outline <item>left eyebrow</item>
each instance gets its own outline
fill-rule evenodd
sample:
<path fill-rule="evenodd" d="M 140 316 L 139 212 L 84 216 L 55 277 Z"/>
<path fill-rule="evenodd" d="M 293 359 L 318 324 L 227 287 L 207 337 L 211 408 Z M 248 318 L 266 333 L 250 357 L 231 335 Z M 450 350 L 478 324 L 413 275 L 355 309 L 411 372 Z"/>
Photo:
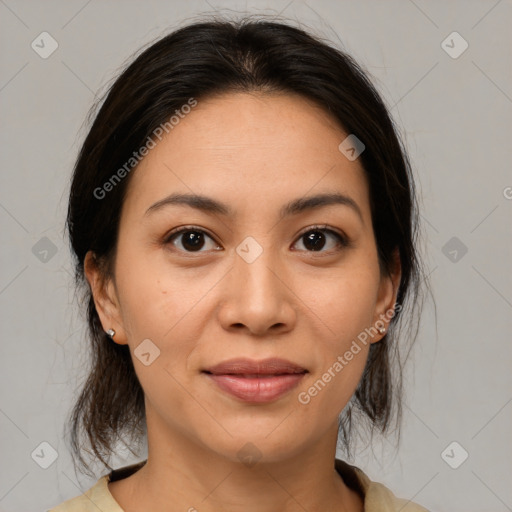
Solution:
<path fill-rule="evenodd" d="M 291 215 L 295 215 L 311 209 L 337 204 L 346 206 L 352 209 L 359 217 L 364 224 L 364 220 L 361 210 L 356 202 L 349 196 L 337 193 L 327 193 L 296 199 L 286 204 L 280 211 L 280 220 Z"/>
<path fill-rule="evenodd" d="M 357 214 L 364 223 L 362 212 L 358 205 L 351 197 L 337 193 L 325 193 L 293 200 L 283 206 L 280 211 L 279 218 L 282 219 L 289 216 L 298 214 L 308 210 L 336 204 L 347 206 Z M 146 215 L 170 205 L 185 205 L 203 211 L 207 213 L 218 214 L 225 216 L 233 216 L 234 212 L 230 206 L 207 196 L 195 194 L 186 194 L 174 193 L 158 201 L 149 207 L 144 215 Z"/>

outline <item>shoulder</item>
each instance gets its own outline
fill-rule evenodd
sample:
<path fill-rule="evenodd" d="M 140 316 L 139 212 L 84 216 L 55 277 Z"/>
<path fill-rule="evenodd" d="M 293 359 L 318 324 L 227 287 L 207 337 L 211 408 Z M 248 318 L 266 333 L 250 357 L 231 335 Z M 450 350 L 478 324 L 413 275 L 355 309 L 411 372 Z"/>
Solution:
<path fill-rule="evenodd" d="M 348 486 L 361 493 L 364 497 L 364 512 L 429 512 L 427 509 L 409 500 L 399 498 L 394 495 L 392 491 L 379 482 L 372 481 L 360 468 L 350 465 L 336 458 L 335 467 Z"/>
<path fill-rule="evenodd" d="M 389 511 L 390 512 L 428 512 L 428 510 L 421 506 L 409 500 L 398 498 L 385 486 L 377 482 L 371 482 L 365 498 L 365 512 Z"/>
<path fill-rule="evenodd" d="M 47 512 L 98 512 L 99 509 L 103 512 L 124 512 L 114 500 L 108 489 L 109 475 L 105 475 L 93 486 L 83 494 L 74 498 L 68 500 Z"/>
<path fill-rule="evenodd" d="M 62 503 L 47 512 L 97 512 L 101 509 L 101 512 L 125 512 L 115 500 L 108 487 L 108 483 L 125 478 L 133 474 L 145 464 L 146 460 L 113 470 L 109 474 L 102 476 L 97 483 L 83 494 Z"/>

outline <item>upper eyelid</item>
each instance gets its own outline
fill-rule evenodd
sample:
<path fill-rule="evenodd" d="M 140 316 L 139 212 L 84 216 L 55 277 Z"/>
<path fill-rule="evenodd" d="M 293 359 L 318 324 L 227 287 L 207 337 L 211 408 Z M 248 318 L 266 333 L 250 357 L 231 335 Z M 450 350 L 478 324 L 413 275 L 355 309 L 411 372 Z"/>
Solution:
<path fill-rule="evenodd" d="M 171 231 L 164 236 L 164 241 L 167 242 L 173 237 L 188 231 L 197 231 L 203 233 L 207 235 L 215 241 L 215 237 L 206 230 L 197 226 L 191 225 L 186 225 L 175 229 Z"/>
<path fill-rule="evenodd" d="M 307 233 L 311 231 L 325 231 L 340 237 L 343 242 L 348 242 L 348 237 L 343 231 L 339 231 L 335 228 L 328 225 L 322 224 L 316 224 L 305 228 L 297 235 L 296 239 L 298 240 Z M 216 240 L 214 236 L 204 229 L 197 226 L 191 225 L 186 225 L 175 229 L 168 234 L 164 238 L 164 242 L 169 243 L 174 236 L 180 235 L 188 231 L 197 231 L 205 234 L 209 237 L 216 243 L 220 245 Z"/>

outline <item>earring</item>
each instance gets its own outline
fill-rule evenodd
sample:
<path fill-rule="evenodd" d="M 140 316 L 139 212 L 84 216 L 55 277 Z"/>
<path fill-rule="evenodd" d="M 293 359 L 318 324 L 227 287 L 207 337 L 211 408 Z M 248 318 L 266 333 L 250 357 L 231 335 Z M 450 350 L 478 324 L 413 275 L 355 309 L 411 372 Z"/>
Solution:
<path fill-rule="evenodd" d="M 384 334 L 386 332 L 386 328 L 385 327 L 382 327 L 378 328 L 378 330 L 380 334 Z"/>
<path fill-rule="evenodd" d="M 112 340 L 115 335 L 115 330 L 113 329 L 108 329 L 106 332 L 107 336 L 109 336 Z"/>

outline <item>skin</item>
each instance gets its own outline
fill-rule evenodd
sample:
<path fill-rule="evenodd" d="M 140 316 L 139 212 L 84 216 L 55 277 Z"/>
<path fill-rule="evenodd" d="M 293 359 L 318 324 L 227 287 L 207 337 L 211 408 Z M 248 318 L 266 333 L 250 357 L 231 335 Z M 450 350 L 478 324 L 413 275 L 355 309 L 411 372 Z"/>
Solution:
<path fill-rule="evenodd" d="M 400 275 L 399 265 L 391 275 L 381 274 L 371 219 L 368 184 L 359 160 L 349 161 L 337 148 L 347 135 L 325 111 L 301 96 L 236 93 L 203 100 L 145 157 L 131 177 L 122 211 L 112 278 L 103 277 L 90 252 L 85 261 L 86 273 L 104 329 L 114 328 L 116 344 L 129 344 L 138 378 L 145 393 L 148 437 L 148 463 L 131 477 L 109 484 L 109 491 L 125 511 L 219 511 L 363 511 L 362 501 L 334 471 L 338 416 L 355 391 L 367 359 L 369 343 L 306 405 L 299 403 L 298 394 L 309 389 L 351 345 L 358 335 L 394 307 Z M 309 370 L 298 387 L 272 403 L 248 404 L 222 392 L 201 370 L 234 357 L 288 359 Z M 207 213 L 185 205 L 169 205 L 146 213 L 151 205 L 176 192 L 202 194 L 227 204 L 236 212 L 231 216 Z M 321 193 L 344 193 L 358 205 L 361 217 L 350 207 L 338 204 L 314 208 L 280 220 L 278 210 L 289 201 Z M 326 238 L 320 251 L 311 250 L 305 236 L 319 223 L 349 238 L 349 247 L 340 246 L 336 236 L 322 230 Z M 200 252 L 193 251 L 180 234 L 170 241 L 168 235 L 176 227 L 191 226 L 206 232 Z M 235 250 L 248 235 L 254 238 L 264 251 L 253 263 L 247 263 Z M 161 354 L 147 367 L 132 353 L 144 339 L 151 339 Z M 245 466 L 238 458 L 237 452 L 250 441 L 262 455 L 254 467 Z M 379 334 L 370 340 L 375 344 L 384 336 Z"/>

